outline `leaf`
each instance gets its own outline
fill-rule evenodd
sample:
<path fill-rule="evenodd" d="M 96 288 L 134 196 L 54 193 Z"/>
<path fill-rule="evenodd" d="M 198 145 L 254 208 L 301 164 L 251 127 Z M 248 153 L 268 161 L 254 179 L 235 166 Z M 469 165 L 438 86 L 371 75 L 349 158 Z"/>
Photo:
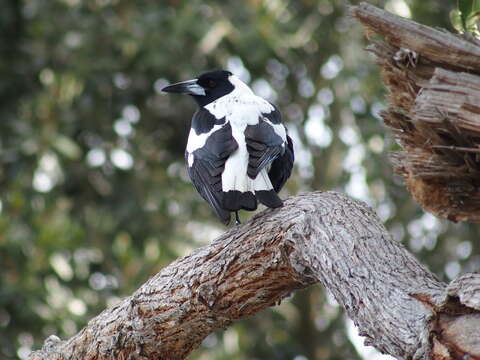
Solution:
<path fill-rule="evenodd" d="M 480 18 L 480 11 L 475 11 L 477 12 L 472 12 L 469 16 L 467 20 L 467 31 L 478 37 L 480 34 L 478 24 L 478 22 Z"/>
<path fill-rule="evenodd" d="M 462 33 L 465 31 L 462 23 L 460 11 L 458 10 L 452 10 L 450 13 L 450 20 L 452 25 L 457 32 Z"/>
<path fill-rule="evenodd" d="M 472 0 L 458 0 L 458 9 L 460 13 L 461 23 L 464 30 L 465 32 L 467 28 L 467 19 L 469 15 L 472 11 Z"/>
<path fill-rule="evenodd" d="M 67 137 L 62 135 L 58 135 L 55 139 L 53 144 L 56 149 L 63 155 L 68 158 L 72 160 L 78 159 L 81 155 L 82 151 L 78 144 L 71 139 Z"/>
<path fill-rule="evenodd" d="M 457 2 L 458 10 L 451 12 L 450 17 L 452 24 L 457 31 L 462 32 L 468 32 L 478 37 L 480 36 L 478 22 L 480 18 L 480 0 L 458 0 Z"/>

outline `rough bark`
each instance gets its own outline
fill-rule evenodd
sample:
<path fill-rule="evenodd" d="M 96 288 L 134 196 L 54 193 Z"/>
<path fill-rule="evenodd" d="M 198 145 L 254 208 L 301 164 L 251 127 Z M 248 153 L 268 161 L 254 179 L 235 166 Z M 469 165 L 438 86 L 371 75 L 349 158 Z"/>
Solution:
<path fill-rule="evenodd" d="M 428 359 L 434 350 L 446 355 L 445 359 L 452 359 L 459 353 L 472 355 L 469 359 L 480 358 L 480 343 L 461 327 L 467 325 L 471 329 L 480 328 L 480 276 L 473 274 L 466 275 L 448 286 L 437 279 L 407 251 L 389 235 L 375 214 L 363 203 L 334 192 L 315 192 L 286 199 L 284 208 L 262 212 L 243 225 L 233 227 L 209 245 L 196 250 L 190 255 L 174 262 L 155 275 L 132 295 L 90 321 L 84 329 L 68 340 L 62 341 L 55 336 L 48 338 L 42 350 L 30 354 L 30 360 L 101 359 L 183 359 L 212 331 L 228 326 L 235 320 L 249 316 L 260 310 L 278 303 L 295 290 L 320 282 L 331 292 L 359 328 L 367 343 L 400 359 Z"/>
<path fill-rule="evenodd" d="M 351 8 L 351 13 L 364 25 L 370 44 L 367 50 L 373 53 L 382 72 L 382 79 L 388 90 L 388 108 L 382 114 L 385 124 L 392 132 L 403 151 L 393 153 L 391 159 L 396 172 L 405 178 L 406 185 L 415 200 L 426 210 L 437 216 L 454 221 L 465 221 L 480 222 L 480 41 L 468 35 L 461 36 L 419 24 L 391 14 L 363 2 L 359 6 Z"/>

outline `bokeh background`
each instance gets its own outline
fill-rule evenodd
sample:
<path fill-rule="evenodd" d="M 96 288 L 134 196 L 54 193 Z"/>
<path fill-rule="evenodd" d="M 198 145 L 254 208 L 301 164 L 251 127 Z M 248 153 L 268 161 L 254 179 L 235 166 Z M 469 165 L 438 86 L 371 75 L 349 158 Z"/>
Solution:
<path fill-rule="evenodd" d="M 281 196 L 319 189 L 335 189 L 370 203 L 392 234 L 446 282 L 462 272 L 480 270 L 478 226 L 470 224 L 453 224 L 424 213 L 411 199 L 388 162 L 387 152 L 397 146 L 385 131 L 379 116 L 385 101 L 379 73 L 370 56 L 363 50 L 366 44 L 360 27 L 347 13 L 347 6 L 357 2 L 327 0 L 163 1 L 90 0 L 4 0 L 0 18 L 0 359 L 24 359 L 52 333 L 66 339 L 82 328 L 90 318 L 128 294 L 171 261 L 209 242 L 224 229 L 187 179 L 183 156 L 194 103 L 187 97 L 161 94 L 161 88 L 171 82 L 184 80 L 210 69 L 227 68 L 252 86 L 256 93 L 279 105 L 295 145 L 296 163 L 293 175 Z M 209 336 L 190 359 L 245 360 L 387 359 L 363 344 L 355 328 L 329 294 L 318 286 L 297 293 L 280 305 Z M 457 5 L 451 0 L 391 0 L 369 2 L 427 25 L 451 29 L 449 13 Z"/>

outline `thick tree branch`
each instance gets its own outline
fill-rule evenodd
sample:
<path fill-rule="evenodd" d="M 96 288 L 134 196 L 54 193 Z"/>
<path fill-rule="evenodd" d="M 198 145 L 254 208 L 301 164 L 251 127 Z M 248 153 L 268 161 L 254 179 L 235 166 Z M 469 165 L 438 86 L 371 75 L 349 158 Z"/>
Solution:
<path fill-rule="evenodd" d="M 210 333 L 269 306 L 273 306 L 295 290 L 320 282 L 333 294 L 357 325 L 369 344 L 398 358 L 429 358 L 433 344 L 448 354 L 454 340 L 455 350 L 480 356 L 479 344 L 463 343 L 455 336 L 461 318 L 471 326 L 480 326 L 478 294 L 472 297 L 480 287 L 480 279 L 474 275 L 461 279 L 448 288 L 433 275 L 388 234 L 376 216 L 365 204 L 334 192 L 315 192 L 286 199 L 284 208 L 262 212 L 243 225 L 233 227 L 209 245 L 194 251 L 191 255 L 175 261 L 149 280 L 132 295 L 93 319 L 80 333 L 65 341 L 50 336 L 41 350 L 31 354 L 30 360 L 49 359 L 184 359 Z M 456 332 L 449 327 L 456 324 Z"/>
<path fill-rule="evenodd" d="M 391 14 L 366 3 L 351 8 L 351 12 L 362 24 L 371 43 L 367 49 L 375 55 L 376 60 L 382 71 L 382 79 L 388 90 L 388 108 L 381 115 L 404 151 L 395 152 L 391 157 L 396 172 L 405 178 L 407 188 L 418 203 L 426 210 L 437 216 L 455 221 L 467 221 L 480 222 L 480 98 L 480 41 L 470 36 L 461 36 L 431 28 Z"/>

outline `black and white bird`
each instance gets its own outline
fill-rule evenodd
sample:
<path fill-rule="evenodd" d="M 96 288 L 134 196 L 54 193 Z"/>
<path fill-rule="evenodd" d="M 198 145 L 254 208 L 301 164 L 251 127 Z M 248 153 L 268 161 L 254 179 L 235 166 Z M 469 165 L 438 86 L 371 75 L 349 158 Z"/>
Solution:
<path fill-rule="evenodd" d="M 200 107 L 193 116 L 185 155 L 188 166 L 188 173 L 195 187 L 200 194 L 213 208 L 216 214 L 225 225 L 230 222 L 231 212 L 235 212 L 237 225 L 239 221 L 238 212 L 241 209 L 253 211 L 257 208 L 257 201 L 271 208 L 280 207 L 284 204 L 277 194 L 290 176 L 294 162 L 293 143 L 281 121 L 281 114 L 275 106 L 257 95 L 243 82 L 229 71 L 217 70 L 202 74 L 198 78 L 174 84 L 163 88 L 163 92 L 190 94 Z"/>

